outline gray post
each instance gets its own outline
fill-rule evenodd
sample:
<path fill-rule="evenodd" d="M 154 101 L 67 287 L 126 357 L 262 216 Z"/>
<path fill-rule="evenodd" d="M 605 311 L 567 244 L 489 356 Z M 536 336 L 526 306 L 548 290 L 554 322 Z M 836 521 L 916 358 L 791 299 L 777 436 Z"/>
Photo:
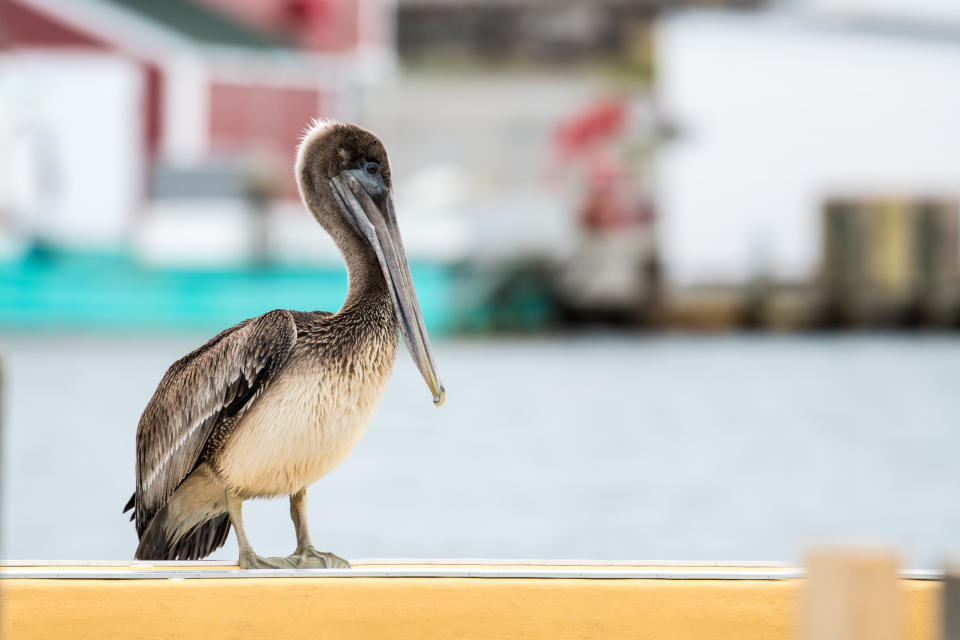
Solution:
<path fill-rule="evenodd" d="M 949 564 L 948 562 L 944 583 L 942 602 L 942 640 L 960 640 L 960 561 L 955 560 Z"/>

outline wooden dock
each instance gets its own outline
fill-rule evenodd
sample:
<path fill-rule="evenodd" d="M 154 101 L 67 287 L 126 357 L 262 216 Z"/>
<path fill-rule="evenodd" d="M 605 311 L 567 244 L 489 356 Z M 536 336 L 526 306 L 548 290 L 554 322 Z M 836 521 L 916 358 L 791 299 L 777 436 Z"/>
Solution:
<path fill-rule="evenodd" d="M 312 570 L 242 571 L 225 562 L 161 563 L 5 563 L 0 569 L 0 636 L 6 640 L 57 638 L 140 639 L 200 638 L 210 640 L 242 638 L 327 639 L 348 638 L 501 638 L 562 639 L 655 638 L 659 640 L 790 640 L 796 638 L 803 571 L 772 564 L 584 564 L 465 561 L 365 561 L 348 570 Z M 942 578 L 937 572 L 912 571 L 900 574 L 904 605 L 904 640 L 936 640 Z"/>

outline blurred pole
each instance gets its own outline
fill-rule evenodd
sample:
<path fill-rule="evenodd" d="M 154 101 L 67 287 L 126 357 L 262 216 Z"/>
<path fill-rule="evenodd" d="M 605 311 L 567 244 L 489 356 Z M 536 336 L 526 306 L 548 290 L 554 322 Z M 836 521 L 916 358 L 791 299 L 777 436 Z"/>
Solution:
<path fill-rule="evenodd" d="M 244 195 L 251 214 L 251 240 L 250 253 L 252 265 L 262 268 L 268 266 L 271 258 L 270 225 L 270 210 L 278 189 L 276 182 L 277 173 L 271 162 L 269 157 L 261 156 L 251 159 L 243 174 Z"/>
<path fill-rule="evenodd" d="M 947 564 L 942 603 L 942 640 L 960 640 L 960 557 Z"/>
<path fill-rule="evenodd" d="M 3 498 L 4 493 L 3 480 L 6 474 L 3 465 L 5 458 L 3 445 L 5 438 L 3 426 L 5 422 L 5 377 L 4 362 L 2 356 L 0 356 L 0 517 L 5 513 Z M 0 526 L 0 558 L 6 558 L 3 536 L 3 528 Z M 0 616 L 2 616 L 2 610 L 0 610 Z"/>
<path fill-rule="evenodd" d="M 903 640 L 902 598 L 898 575 L 898 558 L 893 551 L 883 549 L 841 548 L 818 548 L 809 553 L 806 561 L 808 576 L 803 594 L 800 640 Z"/>

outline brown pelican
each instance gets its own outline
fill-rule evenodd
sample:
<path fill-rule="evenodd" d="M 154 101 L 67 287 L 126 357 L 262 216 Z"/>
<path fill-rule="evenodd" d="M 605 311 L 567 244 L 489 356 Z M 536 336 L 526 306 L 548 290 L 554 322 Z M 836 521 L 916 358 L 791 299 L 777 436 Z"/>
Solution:
<path fill-rule="evenodd" d="M 341 250 L 350 281 L 346 299 L 338 313 L 275 310 L 232 326 L 173 364 L 164 375 L 139 422 L 136 441 L 136 490 L 124 510 L 132 509 L 140 541 L 135 555 L 136 559 L 200 559 L 224 544 L 232 524 L 238 540 L 240 568 L 349 567 L 349 562 L 331 553 L 320 552 L 312 545 L 306 521 L 306 487 L 339 465 L 361 438 L 387 382 L 395 359 L 399 328 L 415 363 L 432 391 L 434 404 L 441 406 L 446 394 L 439 380 L 399 234 L 393 206 L 390 168 L 385 148 L 375 134 L 351 124 L 323 121 L 313 124 L 298 149 L 295 171 L 302 200 Z M 254 553 L 244 531 L 240 507 L 246 498 L 288 496 L 297 542 L 295 553 L 285 558 L 263 558 Z"/>

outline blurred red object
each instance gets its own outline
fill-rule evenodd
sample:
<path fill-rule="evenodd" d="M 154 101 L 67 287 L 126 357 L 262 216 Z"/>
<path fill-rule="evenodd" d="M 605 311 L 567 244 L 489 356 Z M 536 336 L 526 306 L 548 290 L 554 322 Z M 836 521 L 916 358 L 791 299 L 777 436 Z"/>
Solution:
<path fill-rule="evenodd" d="M 378 42 L 386 35 L 381 4 L 376 0 L 196 0 L 219 12 L 227 15 L 253 29 L 276 34 L 307 51 L 352 52 L 361 44 L 360 21 L 364 21 L 365 38 L 374 37 Z"/>
<path fill-rule="evenodd" d="M 628 105 L 625 99 L 615 98 L 600 101 L 591 105 L 558 124 L 553 135 L 552 175 L 556 176 L 564 167 L 582 163 L 585 176 L 587 193 L 580 207 L 579 218 L 582 227 L 589 230 L 611 230 L 633 227 L 648 220 L 650 212 L 632 197 L 626 179 L 627 172 L 621 157 L 610 147 L 625 131 L 628 121 Z"/>
<path fill-rule="evenodd" d="M 588 150 L 593 146 L 622 132 L 626 124 L 627 106 L 624 99 L 608 99 L 588 107 L 557 126 L 554 133 L 555 146 L 561 160 Z"/>

